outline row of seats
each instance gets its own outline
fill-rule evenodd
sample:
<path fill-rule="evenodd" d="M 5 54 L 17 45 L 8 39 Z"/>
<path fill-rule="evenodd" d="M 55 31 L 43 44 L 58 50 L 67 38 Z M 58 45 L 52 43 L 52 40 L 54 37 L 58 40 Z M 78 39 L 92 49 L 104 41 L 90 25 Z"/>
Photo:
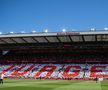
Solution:
<path fill-rule="evenodd" d="M 80 62 L 84 63 L 85 62 L 97 62 L 102 63 L 100 62 L 108 63 L 108 53 L 104 52 L 97 52 L 99 53 L 91 52 L 87 52 L 89 53 L 84 52 L 80 53 L 82 52 L 78 52 L 74 53 L 75 52 L 70 53 L 66 52 L 68 53 L 34 53 L 31 51 L 30 51 L 31 53 L 28 53 L 28 51 L 25 51 L 25 53 L 20 51 L 18 54 L 18 51 L 11 51 L 5 54 L 0 57 L 0 62 L 2 63 L 3 60 L 6 64 L 6 62 L 11 62 L 11 63 L 15 62 L 22 63 L 27 62 L 31 63 L 30 62 L 32 63 L 34 62 L 38 63 L 42 62 L 46 63 L 46 61 L 49 62 L 47 61 L 60 63 L 62 62 L 66 63 L 66 61 L 69 62 L 78 62 L 76 63 Z"/>
<path fill-rule="evenodd" d="M 66 78 L 91 78 L 102 77 L 107 78 L 108 76 L 108 64 L 11 64 L 5 65 L 1 64 L 0 67 L 0 73 L 3 73 L 5 77 L 17 77 L 32 78 L 56 78 L 54 79 L 59 78 L 63 79 Z"/>

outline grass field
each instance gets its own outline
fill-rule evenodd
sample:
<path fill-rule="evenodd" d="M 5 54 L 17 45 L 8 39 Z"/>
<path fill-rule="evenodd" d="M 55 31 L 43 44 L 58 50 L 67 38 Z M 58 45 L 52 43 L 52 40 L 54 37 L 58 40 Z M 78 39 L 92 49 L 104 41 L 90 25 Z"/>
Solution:
<path fill-rule="evenodd" d="M 0 90 L 108 90 L 108 81 L 104 81 L 96 83 L 95 81 L 78 81 L 70 80 L 72 81 L 62 80 L 42 80 L 26 79 L 4 79 L 4 84 L 2 85 L 0 85 Z"/>

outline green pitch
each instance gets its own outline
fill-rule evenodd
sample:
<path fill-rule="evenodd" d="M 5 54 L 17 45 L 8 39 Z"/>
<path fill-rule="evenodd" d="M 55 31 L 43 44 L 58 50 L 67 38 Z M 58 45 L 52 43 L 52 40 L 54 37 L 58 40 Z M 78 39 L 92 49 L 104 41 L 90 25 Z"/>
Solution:
<path fill-rule="evenodd" d="M 96 83 L 95 81 L 77 81 L 71 80 L 73 81 L 61 80 L 42 80 L 26 79 L 4 79 L 4 84 L 2 85 L 0 85 L 0 90 L 108 90 L 108 81 L 104 81 Z"/>

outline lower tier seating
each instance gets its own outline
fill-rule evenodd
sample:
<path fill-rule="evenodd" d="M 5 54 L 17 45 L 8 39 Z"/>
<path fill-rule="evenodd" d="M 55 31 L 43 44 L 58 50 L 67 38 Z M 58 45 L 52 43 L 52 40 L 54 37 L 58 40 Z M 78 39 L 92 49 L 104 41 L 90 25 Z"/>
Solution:
<path fill-rule="evenodd" d="M 54 79 L 58 78 L 62 79 L 67 78 L 94 78 L 98 77 L 107 78 L 108 76 L 108 64 L 14 64 L 2 65 L 1 63 L 0 68 L 0 73 L 3 73 L 5 77 L 17 77 L 32 78 L 56 78 Z"/>

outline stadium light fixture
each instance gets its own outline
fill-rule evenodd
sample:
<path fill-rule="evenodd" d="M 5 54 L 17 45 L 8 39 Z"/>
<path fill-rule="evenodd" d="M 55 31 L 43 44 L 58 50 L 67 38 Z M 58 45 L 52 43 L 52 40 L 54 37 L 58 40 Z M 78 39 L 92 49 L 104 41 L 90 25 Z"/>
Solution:
<path fill-rule="evenodd" d="M 66 29 L 62 29 L 62 32 L 66 32 Z"/>
<path fill-rule="evenodd" d="M 25 33 L 25 31 L 21 31 L 21 33 Z"/>
<path fill-rule="evenodd" d="M 15 33 L 11 31 L 10 34 L 11 34 Z"/>
<path fill-rule="evenodd" d="M 3 32 L 0 32 L 0 36 L 2 33 Z"/>
<path fill-rule="evenodd" d="M 45 29 L 44 32 L 47 33 L 48 31 L 48 29 Z"/>
<path fill-rule="evenodd" d="M 95 28 L 91 28 L 90 31 L 96 31 L 96 29 Z"/>
<path fill-rule="evenodd" d="M 36 33 L 35 29 L 34 31 L 33 29 L 32 33 Z"/>
<path fill-rule="evenodd" d="M 106 27 L 103 29 L 106 31 L 108 31 L 108 28 Z"/>

